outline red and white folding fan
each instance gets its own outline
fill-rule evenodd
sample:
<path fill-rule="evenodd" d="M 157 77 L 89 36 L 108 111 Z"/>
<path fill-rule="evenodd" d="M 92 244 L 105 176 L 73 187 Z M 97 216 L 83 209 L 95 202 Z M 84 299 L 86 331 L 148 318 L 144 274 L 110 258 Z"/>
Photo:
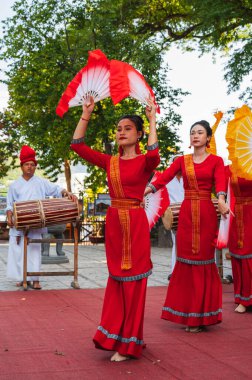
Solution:
<path fill-rule="evenodd" d="M 164 213 L 170 203 L 167 188 L 164 186 L 159 190 L 155 193 L 151 193 L 146 196 L 145 199 L 145 210 L 146 212 L 150 230 L 151 230 L 158 220 Z M 161 173 L 156 171 L 150 183 L 154 182 L 158 177 Z"/>
<path fill-rule="evenodd" d="M 84 68 L 82 68 L 68 85 L 60 100 L 56 109 L 56 113 L 61 117 L 63 117 L 64 113 L 68 111 L 69 107 L 72 107 L 84 104 L 86 101 L 88 104 L 90 96 L 93 96 L 95 103 L 105 98 L 110 96 L 110 62 L 102 51 L 99 50 L 89 51 L 89 56 L 87 64 Z"/>
<path fill-rule="evenodd" d="M 123 99 L 127 97 L 132 97 L 139 101 L 143 104 L 148 105 L 147 101 L 150 96 L 155 100 L 155 96 L 152 89 L 148 84 L 142 74 L 127 63 L 116 60 L 111 60 L 110 65 L 110 87 L 111 97 L 114 104 L 118 103 Z M 156 102 L 157 112 L 160 113 L 160 109 Z"/>
<path fill-rule="evenodd" d="M 116 104 L 126 97 L 132 97 L 140 101 L 141 103 L 146 104 L 149 97 L 155 98 L 154 94 L 151 88 L 140 73 L 127 63 L 115 60 L 109 61 L 104 53 L 100 50 L 89 51 L 88 61 L 86 66 L 82 68 L 68 85 L 60 100 L 56 109 L 56 113 L 61 117 L 68 111 L 69 107 L 78 106 L 89 102 L 89 98 L 92 96 L 96 102 L 111 96 L 113 103 Z M 157 107 L 157 112 L 160 113 L 159 106 L 155 103 Z"/>

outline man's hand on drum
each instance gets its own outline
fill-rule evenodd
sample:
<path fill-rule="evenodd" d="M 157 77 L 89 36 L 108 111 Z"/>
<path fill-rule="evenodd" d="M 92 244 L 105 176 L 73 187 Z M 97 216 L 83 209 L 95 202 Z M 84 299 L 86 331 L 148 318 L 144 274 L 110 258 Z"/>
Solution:
<path fill-rule="evenodd" d="M 73 194 L 72 193 L 67 191 L 68 190 L 62 190 L 62 196 L 65 197 L 66 197 L 71 200 L 76 202 L 78 198 Z"/>
<path fill-rule="evenodd" d="M 12 218 L 12 214 L 13 215 L 11 211 L 7 211 L 7 224 L 9 227 L 13 227 L 14 226 Z"/>

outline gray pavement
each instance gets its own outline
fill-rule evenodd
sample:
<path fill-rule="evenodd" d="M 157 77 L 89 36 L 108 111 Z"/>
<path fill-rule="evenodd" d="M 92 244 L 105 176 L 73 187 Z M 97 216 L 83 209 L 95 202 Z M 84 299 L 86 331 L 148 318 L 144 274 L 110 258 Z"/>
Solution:
<path fill-rule="evenodd" d="M 93 245 L 85 245 L 79 244 L 78 279 L 79 284 L 82 289 L 95 288 L 104 288 L 106 285 L 108 274 L 106 263 L 105 248 L 103 244 Z M 148 286 L 166 286 L 168 282 L 167 279 L 168 275 L 171 271 L 171 248 L 162 248 L 152 247 L 153 274 L 149 277 Z M 0 241 L 0 291 L 16 291 L 17 289 L 15 282 L 6 278 L 6 270 L 8 251 L 8 241 Z M 48 276 L 46 277 L 41 277 L 40 280 L 43 290 L 67 289 L 71 288 L 72 276 Z M 64 244 L 64 249 L 69 259 L 69 264 L 42 264 L 41 271 L 60 271 L 73 270 L 73 245 L 68 245 Z M 225 259 L 225 254 L 223 254 L 224 276 L 231 274 L 231 263 Z M 50 256 L 56 255 L 55 244 L 51 244 Z"/>

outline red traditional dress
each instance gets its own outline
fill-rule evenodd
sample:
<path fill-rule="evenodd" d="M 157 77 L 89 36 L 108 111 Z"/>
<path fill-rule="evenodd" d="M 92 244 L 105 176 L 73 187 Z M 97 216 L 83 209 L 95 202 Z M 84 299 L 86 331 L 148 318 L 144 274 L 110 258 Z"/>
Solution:
<path fill-rule="evenodd" d="M 175 176 L 177 172 L 182 171 L 185 193 L 185 198 L 181 206 L 179 217 L 177 235 L 177 261 L 168 287 L 166 300 L 162 312 L 162 318 L 175 322 L 191 326 L 209 325 L 221 322 L 222 316 L 222 288 L 214 256 L 215 249 L 214 244 L 217 232 L 217 218 L 216 211 L 211 201 L 211 194 L 214 184 L 217 193 L 226 191 L 225 174 L 223 160 L 215 155 L 210 155 L 201 163 L 193 163 L 192 155 L 187 155 L 177 159 L 153 184 L 156 190 L 168 183 Z"/>
<path fill-rule="evenodd" d="M 150 254 L 150 242 L 148 221 L 145 211 L 141 206 L 146 185 L 151 174 L 160 162 L 157 144 L 147 147 L 147 154 L 140 155 L 133 159 L 126 160 L 118 156 L 112 156 L 95 151 L 81 142 L 70 145 L 72 149 L 87 161 L 102 168 L 107 171 L 109 192 L 111 197 L 111 205 L 108 209 L 106 217 L 105 241 L 106 247 L 106 253 L 109 276 L 104 301 L 101 322 L 94 337 L 95 346 L 102 349 L 116 351 L 123 355 L 137 357 L 141 355 L 143 344 L 143 324 L 147 279 L 151 273 L 152 265 Z"/>
<path fill-rule="evenodd" d="M 228 245 L 231 257 L 233 274 L 235 303 L 241 304 L 246 307 L 252 305 L 252 181 L 237 177 L 234 171 L 228 167 L 227 170 L 227 175 L 230 179 L 231 186 L 235 200 L 234 212 L 235 216 L 232 220 L 230 228 L 229 239 Z"/>

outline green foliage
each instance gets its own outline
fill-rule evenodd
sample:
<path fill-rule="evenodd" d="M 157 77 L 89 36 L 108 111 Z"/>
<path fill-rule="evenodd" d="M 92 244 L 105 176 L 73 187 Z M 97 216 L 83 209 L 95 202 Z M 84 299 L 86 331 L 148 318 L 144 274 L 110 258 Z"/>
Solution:
<path fill-rule="evenodd" d="M 251 78 L 252 58 L 252 38 L 250 41 L 243 45 L 239 48 L 234 49 L 232 56 L 229 60 L 229 64 L 225 70 L 225 76 L 224 76 L 228 83 L 228 92 L 230 93 L 233 91 L 239 90 L 240 85 L 244 78 Z M 252 105 L 252 86 L 246 89 L 241 95 L 241 99 L 242 99 L 247 103 Z"/>
<path fill-rule="evenodd" d="M 56 179 L 65 162 L 71 161 L 76 164 L 79 159 L 69 148 L 72 133 L 81 112 L 80 108 L 71 108 L 62 121 L 55 115 L 55 108 L 67 84 L 86 63 L 88 51 L 99 48 L 105 52 L 110 60 L 114 58 L 128 62 L 141 71 L 154 89 L 163 112 L 159 124 L 159 138 L 163 167 L 167 164 L 171 152 L 176 150 L 179 142 L 176 135 L 176 127 L 180 122 L 180 117 L 173 111 L 186 93 L 170 87 L 168 82 L 169 70 L 163 63 L 163 53 L 173 43 L 179 44 L 183 49 L 198 49 L 202 53 L 216 49 L 221 49 L 230 56 L 228 64 L 225 69 L 225 77 L 229 85 L 229 91 L 238 90 L 243 78 L 250 76 L 252 61 L 251 23 L 252 15 L 252 0 L 246 0 L 173 0 L 169 1 L 159 0 L 85 0 L 47 0 L 19 0 L 14 5 L 14 16 L 6 21 L 4 27 L 4 37 L 1 42 L 1 58 L 8 62 L 7 79 L 10 95 L 10 100 L 7 112 L 1 116 L 1 158 L 0 175 L 4 176 L 7 171 L 6 159 L 11 155 L 16 156 L 21 145 L 27 143 L 34 147 L 38 153 L 40 165 L 52 179 Z M 144 110 L 139 103 L 127 99 L 115 107 L 108 98 L 97 105 L 88 131 L 87 142 L 96 149 L 106 151 L 113 140 L 116 121 L 123 113 L 136 113 L 144 115 Z M 91 187 L 97 189 L 105 175 L 99 169 L 89 166 Z M 247 101 L 252 97 L 251 88 L 247 88 L 241 96 Z M 112 151 L 116 153 L 116 146 L 112 146 Z"/>
<path fill-rule="evenodd" d="M 136 38 L 125 15 L 129 10 L 130 3 L 122 1 L 117 2 L 76 0 L 72 1 L 37 0 L 15 2 L 14 8 L 15 12 L 14 16 L 6 21 L 4 35 L 1 45 L 1 57 L 10 63 L 6 74 L 10 97 L 8 109 L 12 119 L 17 121 L 18 127 L 13 123 L 10 137 L 19 147 L 24 141 L 36 149 L 41 167 L 51 179 L 56 179 L 65 162 L 71 161 L 76 164 L 79 159 L 69 148 L 72 134 L 81 113 L 80 107 L 71 108 L 62 120 L 54 112 L 63 91 L 72 78 L 86 63 L 88 51 L 99 48 L 105 52 L 109 59 L 114 58 L 127 61 L 142 72 L 157 94 L 157 99 L 165 112 L 160 124 L 161 139 L 165 145 L 163 151 L 167 152 L 167 144 L 176 145 L 178 141 L 174 127 L 180 122 L 180 118 L 171 107 L 181 101 L 182 91 L 172 89 L 166 84 L 167 68 L 162 66 L 162 56 L 159 45 L 141 36 Z M 127 99 L 115 107 L 108 98 L 97 105 L 87 134 L 87 143 L 98 150 L 104 150 L 113 140 L 113 134 L 117 118 L 125 113 L 144 113 L 143 107 L 138 103 Z M 103 174 L 96 168 L 89 166 L 91 187 L 97 188 L 104 179 Z M 174 128 L 167 128 L 168 121 Z M 18 140 L 15 133 L 20 136 Z"/>
<path fill-rule="evenodd" d="M 10 167 L 15 168 L 15 161 L 17 157 L 18 149 L 18 141 L 20 140 L 19 125 L 18 120 L 12 117 L 12 115 L 8 111 L 0 112 L 0 178 L 4 178 L 9 170 Z"/>
<path fill-rule="evenodd" d="M 202 48 L 211 49 L 213 47 L 223 47 L 228 46 L 229 42 L 238 41 L 249 36 L 252 14 L 252 4 L 251 0 L 224 0 L 180 0 L 163 1 L 159 0 L 137 0 L 133 2 L 125 0 L 124 4 L 131 3 L 131 9 L 126 17 L 132 21 L 132 29 L 136 33 L 143 34 L 150 37 L 155 33 L 160 33 L 158 36 L 161 42 L 169 44 L 175 41 L 186 41 L 191 45 L 195 42 L 200 43 Z"/>
<path fill-rule="evenodd" d="M 124 15 L 133 33 L 152 42 L 155 37 L 160 45 L 161 49 L 168 49 L 174 43 L 184 49 L 189 50 L 197 50 L 202 53 L 207 52 L 215 52 L 217 49 L 223 51 L 229 58 L 228 63 L 225 69 L 225 78 L 228 82 L 229 88 L 229 92 L 239 89 L 242 81 L 247 75 L 251 75 L 252 39 L 252 0 L 180 0 L 163 1 L 159 0 L 137 0 L 133 2 L 129 0 L 125 0 L 124 5 L 128 4 L 130 11 Z M 247 88 L 247 95 L 251 94 L 251 88 Z M 243 96 L 246 97 L 246 90 Z"/>

